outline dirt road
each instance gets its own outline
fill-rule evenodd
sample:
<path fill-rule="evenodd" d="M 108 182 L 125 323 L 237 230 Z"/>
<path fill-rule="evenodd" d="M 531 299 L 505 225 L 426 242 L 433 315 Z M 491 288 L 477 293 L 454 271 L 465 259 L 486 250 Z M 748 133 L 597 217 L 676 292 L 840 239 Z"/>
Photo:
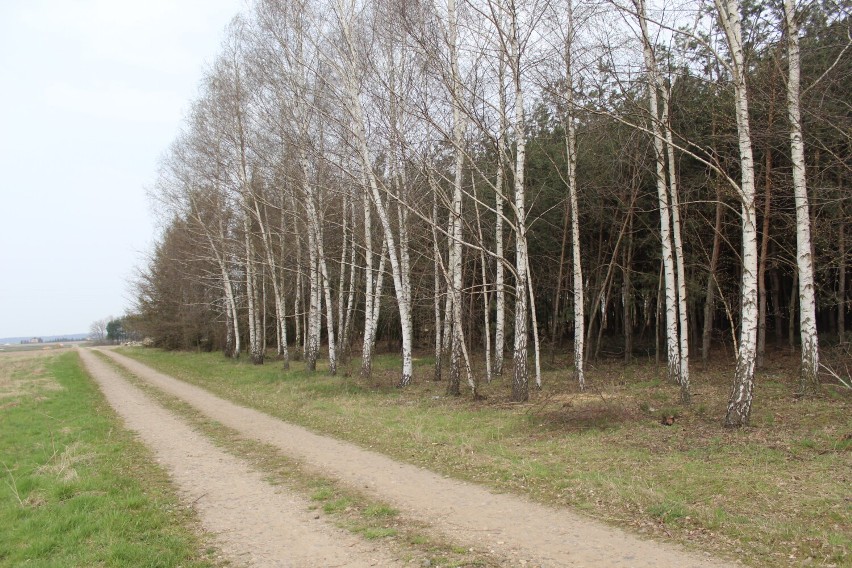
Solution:
<path fill-rule="evenodd" d="M 507 565 L 530 566 L 719 568 L 732 565 L 672 545 L 648 541 L 561 509 L 549 508 L 516 496 L 494 493 L 480 486 L 446 478 L 419 467 L 394 461 L 386 456 L 289 424 L 258 411 L 233 404 L 206 391 L 158 372 L 134 360 L 109 351 L 103 352 L 144 381 L 187 402 L 202 413 L 245 436 L 277 447 L 284 454 L 301 462 L 306 466 L 387 502 L 411 518 L 427 523 L 461 545 L 492 552 Z M 204 467 L 210 451 L 216 454 L 215 460 L 234 461 L 195 435 L 191 444 L 184 444 L 162 422 L 159 416 L 155 418 L 138 417 L 132 428 L 159 431 L 148 435 L 155 450 L 167 443 L 177 443 Z M 138 391 L 132 404 L 123 400 L 133 392 L 123 380 L 91 354 L 84 353 L 84 361 L 106 390 L 118 390 L 107 396 L 117 408 L 141 405 Z M 178 460 L 178 466 L 187 473 L 187 479 L 177 483 L 195 485 L 194 494 L 206 494 L 221 476 L 217 468 L 191 473 L 192 464 Z M 229 515 L 244 514 L 242 525 L 265 515 L 233 501 Z M 303 518 L 305 509 L 296 506 L 283 513 L 291 516 L 290 524 L 313 526 L 319 521 Z M 380 566 L 393 566 L 389 558 L 378 559 L 378 551 L 366 550 L 366 559 L 374 552 Z M 337 564 L 320 561 L 318 556 L 308 566 L 332 566 Z M 249 530 L 243 535 L 230 535 L 238 540 L 250 537 Z M 287 542 L 279 533 L 274 540 Z M 239 477 L 229 473 L 230 483 Z M 164 421 L 168 413 L 160 408 Z"/>
<path fill-rule="evenodd" d="M 131 385 L 104 362 L 87 350 L 80 350 L 81 357 L 89 373 L 99 384 L 108 401 L 125 421 L 153 451 L 159 463 L 166 468 L 185 502 L 193 504 L 206 531 L 214 535 L 225 556 L 236 566 L 269 567 L 337 567 L 404 566 L 389 554 L 345 531 L 328 524 L 308 510 L 308 500 L 268 483 L 245 463 L 220 450 L 178 418 Z"/>

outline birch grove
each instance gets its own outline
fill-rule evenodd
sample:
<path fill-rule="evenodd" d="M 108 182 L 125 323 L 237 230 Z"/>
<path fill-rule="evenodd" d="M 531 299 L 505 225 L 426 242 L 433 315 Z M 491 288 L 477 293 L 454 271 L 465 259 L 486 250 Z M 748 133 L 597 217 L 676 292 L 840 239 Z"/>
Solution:
<path fill-rule="evenodd" d="M 148 333 L 163 347 L 207 346 L 261 365 L 270 358 L 330 375 L 358 372 L 364 380 L 382 380 L 373 362 L 388 352 L 397 358 L 392 382 L 401 387 L 426 379 L 447 380 L 447 394 L 480 397 L 484 379 L 517 404 L 536 396 L 529 387 L 565 380 L 560 365 L 570 366 L 579 391 L 596 381 L 598 358 L 665 359 L 665 375 L 678 384 L 683 404 L 706 378 L 690 371 L 690 343 L 700 342 L 704 365 L 729 353 L 731 396 L 724 423 L 735 428 L 749 424 L 759 352 L 786 349 L 784 328 L 801 354 L 801 393 L 810 395 L 820 384 L 819 334 L 844 342 L 850 307 L 848 277 L 849 169 L 842 99 L 851 65 L 844 37 L 845 12 L 807 20 L 793 0 L 744 12 L 739 0 L 687 1 L 674 10 L 665 0 L 620 2 L 555 0 L 257 0 L 229 26 L 220 56 L 211 67 L 179 137 L 164 156 L 153 195 L 163 218 L 162 246 L 140 278 L 138 310 Z M 182 301 L 194 318 L 176 325 L 163 314 Z M 788 112 L 783 139 L 772 113 L 776 104 Z M 170 261 L 194 268 L 181 277 L 162 264 Z M 540 357 L 543 343 L 551 348 L 549 362 Z"/>

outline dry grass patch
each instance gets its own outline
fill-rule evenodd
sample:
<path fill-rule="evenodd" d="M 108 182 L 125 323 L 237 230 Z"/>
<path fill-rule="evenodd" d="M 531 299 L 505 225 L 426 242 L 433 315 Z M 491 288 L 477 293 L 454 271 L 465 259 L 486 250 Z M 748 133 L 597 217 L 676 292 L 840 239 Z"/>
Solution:
<path fill-rule="evenodd" d="M 0 353 L 0 400 L 1 408 L 17 406 L 20 402 L 6 399 L 15 399 L 22 396 L 38 396 L 40 392 L 62 390 L 61 385 L 47 372 L 47 365 L 58 355 L 35 351 Z"/>
<path fill-rule="evenodd" d="M 77 469 L 78 465 L 87 463 L 96 458 L 96 453 L 87 450 L 86 445 L 78 441 L 70 444 L 65 447 L 62 452 L 58 452 L 55 447 L 52 455 L 47 462 L 36 469 L 36 473 L 40 475 L 49 475 L 54 477 L 61 482 L 67 483 L 73 481 L 79 477 Z"/>

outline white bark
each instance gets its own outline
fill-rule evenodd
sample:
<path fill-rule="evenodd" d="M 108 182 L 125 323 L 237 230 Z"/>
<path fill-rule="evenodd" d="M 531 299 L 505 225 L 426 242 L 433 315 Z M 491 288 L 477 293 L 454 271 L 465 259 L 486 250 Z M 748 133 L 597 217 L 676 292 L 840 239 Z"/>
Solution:
<path fill-rule="evenodd" d="M 648 30 L 645 4 L 644 0 L 634 0 L 642 35 L 644 63 L 649 76 L 648 87 L 648 96 L 649 112 L 655 157 L 657 194 L 660 213 L 660 232 L 662 251 L 662 261 L 664 272 L 664 288 L 666 323 L 666 343 L 668 376 L 670 381 L 680 383 L 680 346 L 678 335 L 677 291 L 676 287 L 673 246 L 671 232 L 671 217 L 666 179 L 666 158 L 663 129 L 658 102 L 659 72 L 653 48 Z"/>
<path fill-rule="evenodd" d="M 569 192 L 572 244 L 572 272 L 574 331 L 574 378 L 578 383 L 580 390 L 585 388 L 584 356 L 585 352 L 585 314 L 582 265 L 578 203 L 577 178 L 576 125 L 574 118 L 574 100 L 573 53 L 572 55 L 574 33 L 573 28 L 573 0 L 568 0 L 567 5 L 568 16 L 564 54 L 566 72 L 565 83 L 565 115 L 563 119 L 564 126 L 567 167 L 567 183 Z"/>
<path fill-rule="evenodd" d="M 374 271 L 372 225 L 372 218 L 369 199 L 366 195 L 366 185 L 363 203 L 365 263 L 364 267 L 365 277 L 365 316 L 362 349 L 361 377 L 366 378 L 371 377 L 372 369 L 372 358 L 376 326 L 376 322 L 374 318 L 374 303 L 379 302 L 374 285 L 375 276 Z"/>
<path fill-rule="evenodd" d="M 340 309 L 340 344 L 341 356 L 349 360 L 351 352 L 350 335 L 355 304 L 356 276 L 355 224 L 354 203 L 350 197 L 346 199 L 348 206 L 345 215 L 350 221 L 348 225 L 348 235 L 344 234 L 344 243 L 348 242 L 349 260 L 349 278 L 347 290 L 345 309 L 343 299 L 343 281 L 342 277 L 347 257 L 342 253 L 341 270 Z"/>
<path fill-rule="evenodd" d="M 266 261 L 270 270 L 273 288 L 276 322 L 276 328 L 278 336 L 278 351 L 283 358 L 285 368 L 289 366 L 289 355 L 287 345 L 287 336 L 284 300 L 281 282 L 279 278 L 278 265 L 275 258 L 275 252 L 272 243 L 272 235 L 267 226 L 267 222 L 261 212 L 259 199 L 253 195 L 253 211 L 260 231 L 266 257 Z"/>
<path fill-rule="evenodd" d="M 674 146 L 670 121 L 669 102 L 669 89 L 673 88 L 673 83 L 668 89 L 661 85 L 663 98 L 663 126 L 668 163 L 669 195 L 671 199 L 672 231 L 676 266 L 677 300 L 679 328 L 679 370 L 678 381 L 680 385 L 681 402 L 689 403 L 691 399 L 689 367 L 689 351 L 687 309 L 687 293 L 680 219 L 680 208 L 675 160 Z"/>
<path fill-rule="evenodd" d="M 314 186 L 309 179 L 310 166 L 304 148 L 300 152 L 300 163 L 303 177 L 302 182 L 305 200 L 305 205 L 307 214 L 310 252 L 313 258 L 312 265 L 316 267 L 312 274 L 311 287 L 312 303 L 311 308 L 314 320 L 314 326 L 312 330 L 312 345 L 308 360 L 310 369 L 314 370 L 319 351 L 322 322 L 322 303 L 319 288 L 321 288 L 326 310 L 326 326 L 328 345 L 329 371 L 332 375 L 336 374 L 337 366 L 334 320 L 334 306 L 332 301 L 331 286 L 327 265 L 324 242 L 322 221 L 319 215 L 317 205 L 317 198 Z M 314 305 L 314 294 L 316 294 L 316 302 Z"/>
<path fill-rule="evenodd" d="M 735 427 L 748 425 L 750 415 L 753 393 L 758 317 L 757 283 L 758 254 L 756 225 L 754 165 L 750 130 L 744 49 L 740 16 L 740 0 L 714 0 L 731 56 L 730 69 L 733 77 L 741 172 L 739 196 L 741 202 L 742 242 L 741 327 L 734 386 L 729 402 L 725 422 L 726 426 Z"/>
<path fill-rule="evenodd" d="M 242 209 L 245 249 L 246 287 L 248 303 L 249 337 L 249 344 L 251 360 L 255 364 L 263 364 L 265 355 L 264 332 L 261 313 L 265 308 L 259 303 L 254 245 L 252 241 L 252 210 L 253 192 L 249 175 L 247 139 L 243 113 L 243 95 L 239 67 L 235 64 L 233 82 L 233 101 L 234 117 L 236 125 L 235 141 L 238 153 L 238 176 L 242 201 Z"/>
<path fill-rule="evenodd" d="M 510 12 L 511 20 L 509 66 L 511 71 L 515 94 L 515 105 L 514 128 L 516 146 L 514 186 L 514 206 L 516 221 L 515 298 L 514 347 L 513 360 L 514 364 L 513 377 L 512 400 L 516 402 L 526 401 L 529 397 L 528 363 L 527 359 L 528 349 L 528 288 L 525 189 L 525 171 L 526 143 L 524 97 L 521 73 L 521 49 L 519 35 L 520 31 L 516 12 Z"/>
<path fill-rule="evenodd" d="M 308 238 L 308 280 L 309 292 L 307 324 L 305 341 L 306 345 L 305 354 L 307 371 L 315 371 L 320 347 L 321 321 L 321 307 L 320 279 L 318 271 L 318 249 L 316 241 L 316 234 L 314 230 L 312 221 L 308 215 L 306 226 Z"/>
<path fill-rule="evenodd" d="M 788 65 L 787 98 L 788 116 L 790 124 L 790 141 L 794 192 L 796 209 L 796 227 L 797 245 L 796 249 L 797 269 L 799 276 L 799 302 L 801 347 L 802 351 L 801 358 L 800 388 L 804 392 L 811 392 L 818 388 L 819 351 L 816 324 L 816 312 L 809 207 L 806 184 L 805 160 L 800 107 L 800 66 L 798 24 L 794 0 L 784 0 L 784 11 L 786 24 Z"/>
<path fill-rule="evenodd" d="M 500 129 L 497 139 L 497 175 L 495 197 L 495 253 L 496 257 L 495 278 L 495 311 L 494 376 L 502 376 L 505 347 L 505 271 L 504 267 L 505 257 L 503 235 L 504 193 L 506 162 L 506 139 L 508 135 L 508 122 L 506 114 L 507 107 L 505 81 L 505 54 L 501 51 L 498 69 L 499 87 L 499 113 Z"/>
<path fill-rule="evenodd" d="M 244 242 L 246 285 L 249 337 L 249 348 L 251 360 L 255 364 L 262 364 L 265 352 L 262 342 L 263 332 L 260 320 L 261 320 L 259 303 L 257 295 L 257 279 L 252 238 L 248 213 L 244 212 L 243 228 L 244 232 Z"/>

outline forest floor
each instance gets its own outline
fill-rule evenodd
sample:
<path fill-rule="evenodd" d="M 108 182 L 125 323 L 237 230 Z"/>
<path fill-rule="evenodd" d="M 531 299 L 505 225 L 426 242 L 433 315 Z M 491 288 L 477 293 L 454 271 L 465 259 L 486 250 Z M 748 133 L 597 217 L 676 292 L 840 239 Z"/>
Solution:
<path fill-rule="evenodd" d="M 132 430 L 136 430 L 169 472 L 183 495 L 196 507 L 203 527 L 218 537 L 219 548 L 237 564 L 256 566 L 391 566 L 415 563 L 420 565 L 565 566 L 643 566 L 716 567 L 730 565 L 715 557 L 633 535 L 562 509 L 548 507 L 514 495 L 496 493 L 481 486 L 454 479 L 327 436 L 319 435 L 258 411 L 238 405 L 111 351 L 102 351 L 126 373 L 86 349 L 80 353 L 89 372 L 98 381 L 107 398 Z M 323 479 L 327 489 L 315 491 L 309 500 L 300 494 L 296 483 L 272 484 L 265 480 L 264 468 L 211 443 L 203 432 L 189 425 L 191 421 L 214 421 L 214 428 L 231 430 L 237 437 L 257 441 L 293 460 L 308 478 Z M 328 522 L 326 514 L 342 507 L 327 499 L 338 484 L 369 502 L 362 511 L 380 526 L 359 528 L 350 524 L 348 533 Z M 384 527 L 387 536 L 414 526 L 423 534 L 417 538 L 386 540 L 380 531 Z M 161 393 L 147 395 L 130 382 L 152 386 Z M 435 556 L 443 548 L 459 557 L 454 559 Z M 170 397 L 169 409 L 149 397 Z M 343 497 L 346 507 L 353 510 L 357 497 Z M 311 501 L 325 502 L 321 512 Z"/>

